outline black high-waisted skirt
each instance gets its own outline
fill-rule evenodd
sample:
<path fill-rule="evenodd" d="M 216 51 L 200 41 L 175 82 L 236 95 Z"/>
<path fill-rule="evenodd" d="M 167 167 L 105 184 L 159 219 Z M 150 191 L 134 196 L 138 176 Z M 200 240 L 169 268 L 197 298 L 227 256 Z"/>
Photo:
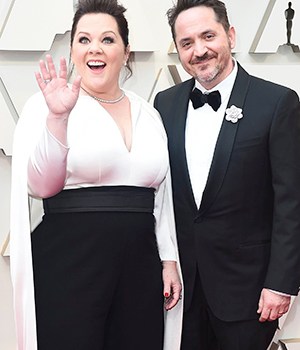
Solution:
<path fill-rule="evenodd" d="M 161 273 L 161 264 L 156 243 L 154 215 L 150 210 L 126 210 L 122 204 L 122 210 L 110 208 L 110 210 L 54 210 L 56 206 L 60 207 L 62 202 L 57 203 L 54 198 L 54 208 L 45 201 L 45 214 L 42 221 L 32 234 L 32 242 L 38 345 L 38 350 L 161 350 L 163 342 L 163 289 Z M 121 186 L 121 193 L 119 197 L 129 198 L 138 195 L 143 189 L 132 187 L 125 188 L 126 197 Z M 65 191 L 80 191 L 89 196 L 93 190 L 78 189 Z M 134 200 L 133 207 L 139 206 L 138 200 Z M 115 196 L 119 188 L 113 188 Z M 149 197 L 147 193 L 147 200 L 142 203 L 149 203 Z M 154 190 L 144 189 L 149 193 Z M 72 201 L 70 206 L 74 206 Z"/>

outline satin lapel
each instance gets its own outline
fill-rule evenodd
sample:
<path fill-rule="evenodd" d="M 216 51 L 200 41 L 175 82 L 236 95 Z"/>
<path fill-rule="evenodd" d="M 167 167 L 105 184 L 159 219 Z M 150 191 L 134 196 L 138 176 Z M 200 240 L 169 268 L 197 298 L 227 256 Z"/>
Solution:
<path fill-rule="evenodd" d="M 225 120 L 224 118 L 217 141 L 213 158 L 206 186 L 203 195 L 198 215 L 201 215 L 208 209 L 215 199 L 222 185 L 230 159 L 231 154 L 234 143 L 237 130 L 239 126 L 239 122 L 233 123 Z M 228 103 L 228 107 L 234 105 L 239 108 L 243 108 L 244 102 L 247 92 L 250 80 L 249 74 L 240 66 L 238 66 L 238 72 L 234 86 Z"/>
<path fill-rule="evenodd" d="M 174 114 L 172 127 L 170 129 L 172 132 L 172 141 L 171 143 L 173 151 L 172 153 L 177 160 L 174 165 L 176 169 L 177 179 L 180 179 L 180 183 L 182 184 L 181 188 L 187 198 L 188 202 L 192 205 L 194 211 L 198 211 L 195 203 L 189 175 L 186 155 L 185 146 L 185 135 L 187 112 L 190 92 L 194 86 L 195 82 L 193 78 L 184 83 L 184 86 L 179 89 L 176 96 L 176 103 L 174 103 L 174 109 L 173 114 Z"/>

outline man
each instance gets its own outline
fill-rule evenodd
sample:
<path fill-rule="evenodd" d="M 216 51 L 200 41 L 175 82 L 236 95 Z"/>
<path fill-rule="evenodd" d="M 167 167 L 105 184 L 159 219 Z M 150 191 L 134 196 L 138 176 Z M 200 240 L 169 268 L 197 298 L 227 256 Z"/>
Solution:
<path fill-rule="evenodd" d="M 168 12 L 168 18 L 181 63 L 185 69 L 193 78 L 157 94 L 154 104 L 161 114 L 168 136 L 178 241 L 185 289 L 183 327 L 181 350 L 266 350 L 272 339 L 277 327 L 279 318 L 288 311 L 291 295 L 297 295 L 300 282 L 300 108 L 298 95 L 292 90 L 249 75 L 232 57 L 231 52 L 235 44 L 235 29 L 229 25 L 225 4 L 217 0 L 180 0 Z M 196 88 L 204 93 L 191 92 Z"/>

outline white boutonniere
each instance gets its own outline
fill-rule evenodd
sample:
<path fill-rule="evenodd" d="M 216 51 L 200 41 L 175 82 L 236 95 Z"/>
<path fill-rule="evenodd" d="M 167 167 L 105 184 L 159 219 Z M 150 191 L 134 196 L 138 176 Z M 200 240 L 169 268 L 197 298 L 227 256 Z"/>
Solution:
<path fill-rule="evenodd" d="M 242 109 L 237 107 L 234 105 L 230 106 L 232 107 L 226 109 L 226 114 L 225 118 L 227 121 L 231 121 L 233 123 L 237 123 L 238 120 L 242 118 L 243 118 Z"/>

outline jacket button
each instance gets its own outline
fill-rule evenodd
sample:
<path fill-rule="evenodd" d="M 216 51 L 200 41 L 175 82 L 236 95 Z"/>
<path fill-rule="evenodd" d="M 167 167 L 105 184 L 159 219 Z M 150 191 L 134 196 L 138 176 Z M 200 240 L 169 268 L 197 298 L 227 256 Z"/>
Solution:
<path fill-rule="evenodd" d="M 203 221 L 203 217 L 201 216 L 197 216 L 194 220 L 195 223 L 199 223 Z"/>

